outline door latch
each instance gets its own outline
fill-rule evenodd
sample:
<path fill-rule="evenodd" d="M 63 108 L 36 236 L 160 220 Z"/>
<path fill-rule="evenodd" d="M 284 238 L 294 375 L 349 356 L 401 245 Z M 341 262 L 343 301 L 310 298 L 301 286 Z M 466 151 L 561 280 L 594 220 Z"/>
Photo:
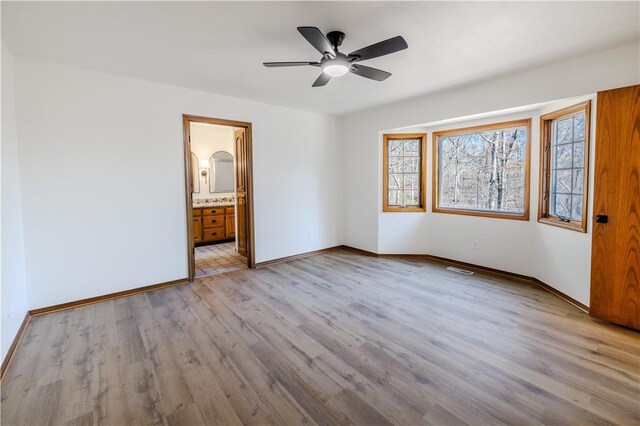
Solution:
<path fill-rule="evenodd" d="M 604 224 L 608 223 L 608 216 L 606 215 L 596 215 L 595 219 L 597 224 L 598 223 Z"/>

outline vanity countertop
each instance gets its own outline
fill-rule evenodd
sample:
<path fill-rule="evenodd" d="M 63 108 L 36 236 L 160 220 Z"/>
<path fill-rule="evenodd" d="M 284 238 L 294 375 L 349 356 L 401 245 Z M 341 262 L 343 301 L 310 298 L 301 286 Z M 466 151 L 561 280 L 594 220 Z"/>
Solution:
<path fill-rule="evenodd" d="M 236 204 L 232 202 L 208 202 L 206 203 L 195 203 L 193 204 L 193 208 L 201 208 L 220 207 L 232 207 Z"/>

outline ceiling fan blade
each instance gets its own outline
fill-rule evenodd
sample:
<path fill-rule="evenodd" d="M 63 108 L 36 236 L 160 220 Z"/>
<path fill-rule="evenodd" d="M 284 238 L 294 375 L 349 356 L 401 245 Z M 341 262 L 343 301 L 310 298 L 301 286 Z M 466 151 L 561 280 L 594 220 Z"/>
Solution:
<path fill-rule="evenodd" d="M 319 87 L 324 86 L 331 80 L 331 76 L 328 75 L 323 72 L 320 75 L 315 81 L 312 86 L 313 87 Z"/>
<path fill-rule="evenodd" d="M 335 57 L 336 54 L 333 48 L 323 33 L 316 27 L 298 27 L 297 29 L 306 40 L 322 54 L 328 53 Z"/>
<path fill-rule="evenodd" d="M 350 57 L 355 57 L 359 61 L 366 60 L 390 54 L 407 48 L 408 46 L 405 40 L 400 35 L 392 38 L 376 43 L 353 52 L 348 55 Z"/>
<path fill-rule="evenodd" d="M 392 75 L 391 73 L 385 71 L 370 67 L 358 64 L 355 64 L 351 67 L 350 72 L 360 76 L 378 81 L 383 81 Z"/>
<path fill-rule="evenodd" d="M 317 66 L 321 64 L 318 62 L 265 62 L 262 64 L 266 67 L 281 67 L 302 66 L 306 66 L 308 65 L 313 66 Z"/>

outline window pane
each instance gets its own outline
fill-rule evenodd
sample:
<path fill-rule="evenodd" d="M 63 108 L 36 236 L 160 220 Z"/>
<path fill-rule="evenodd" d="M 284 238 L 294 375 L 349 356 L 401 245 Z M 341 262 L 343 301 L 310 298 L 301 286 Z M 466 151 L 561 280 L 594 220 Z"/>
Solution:
<path fill-rule="evenodd" d="M 403 172 L 406 173 L 418 173 L 419 171 L 419 157 L 405 157 L 404 160 L 404 168 Z"/>
<path fill-rule="evenodd" d="M 573 179 L 572 192 L 575 194 L 582 194 L 583 192 L 583 169 L 574 169 L 573 172 Z"/>
<path fill-rule="evenodd" d="M 574 144 L 573 145 L 573 167 L 578 167 L 582 168 L 584 164 L 584 142 L 579 142 Z"/>
<path fill-rule="evenodd" d="M 389 163 L 389 168 L 388 173 L 402 173 L 403 167 L 403 162 L 402 157 L 390 157 L 388 161 Z"/>
<path fill-rule="evenodd" d="M 403 192 L 402 197 L 403 204 L 402 205 L 410 206 L 419 205 L 418 194 L 420 193 L 417 191 L 413 191 L 407 190 Z"/>
<path fill-rule="evenodd" d="M 555 144 L 561 144 L 568 143 L 572 142 L 573 138 L 572 129 L 573 131 L 573 120 L 570 116 L 569 118 L 556 121 L 556 137 Z"/>
<path fill-rule="evenodd" d="M 455 208 L 497 212 L 524 213 L 524 194 L 527 126 L 519 126 L 508 128 L 456 135 L 443 136 L 438 138 L 439 179 L 440 183 L 438 206 L 445 208 Z"/>
<path fill-rule="evenodd" d="M 402 141 L 398 140 L 390 140 L 388 146 L 389 151 L 388 154 L 390 156 L 397 156 L 402 155 Z"/>
<path fill-rule="evenodd" d="M 419 155 L 420 140 L 416 139 L 412 140 L 405 140 L 404 143 L 404 155 L 407 156 L 415 156 Z"/>
<path fill-rule="evenodd" d="M 398 205 L 402 206 L 406 206 L 407 205 L 406 192 L 404 191 L 399 191 L 398 194 Z"/>
<path fill-rule="evenodd" d="M 572 198 L 572 210 L 571 219 L 576 220 L 582 220 L 582 198 L 584 198 L 580 195 L 574 195 Z"/>
<path fill-rule="evenodd" d="M 396 190 L 389 190 L 388 193 L 388 205 L 398 205 L 398 191 Z"/>
<path fill-rule="evenodd" d="M 555 187 L 553 192 L 562 193 L 572 193 L 572 170 L 558 170 L 556 172 Z"/>
<path fill-rule="evenodd" d="M 569 217 L 570 215 L 571 207 L 570 202 L 571 204 L 571 196 L 569 195 L 559 194 L 555 196 L 555 208 L 554 215 L 561 217 Z"/>
<path fill-rule="evenodd" d="M 583 141 L 584 139 L 585 129 L 584 130 L 585 121 L 585 117 L 584 113 L 574 116 L 574 140 L 577 141 Z"/>
<path fill-rule="evenodd" d="M 388 189 L 400 189 L 402 182 L 402 175 L 400 174 L 389 174 L 388 179 Z"/>
<path fill-rule="evenodd" d="M 562 145 L 556 146 L 555 150 L 556 154 L 555 157 L 555 161 L 556 167 L 561 169 L 564 168 L 571 168 L 573 163 L 572 158 L 572 145 L 571 144 L 567 145 Z"/>
<path fill-rule="evenodd" d="M 419 191 L 414 191 L 416 190 L 408 192 L 408 199 L 406 204 L 409 205 L 419 205 Z"/>
<path fill-rule="evenodd" d="M 419 188 L 419 178 L 418 174 L 405 174 L 404 177 L 404 183 L 403 187 L 406 191 L 407 189 L 414 190 L 418 190 Z"/>

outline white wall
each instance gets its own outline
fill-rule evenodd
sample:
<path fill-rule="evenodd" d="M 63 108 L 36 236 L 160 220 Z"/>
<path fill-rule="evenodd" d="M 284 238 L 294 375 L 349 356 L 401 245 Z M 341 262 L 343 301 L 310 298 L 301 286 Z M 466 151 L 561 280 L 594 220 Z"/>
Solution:
<path fill-rule="evenodd" d="M 234 133 L 234 128 L 229 126 L 220 126 L 195 122 L 190 124 L 191 148 L 192 152 L 198 157 L 199 163 L 203 161 L 208 163 L 210 158 L 215 152 L 224 151 L 234 156 L 234 144 L 235 140 Z M 200 164 L 196 164 L 198 168 L 197 176 L 199 183 L 199 192 L 193 194 L 193 199 L 200 199 L 226 197 L 234 196 L 234 192 L 226 193 L 215 193 L 209 192 L 209 180 L 211 176 L 202 176 L 200 172 Z M 208 173 L 213 172 L 208 169 Z"/>
<path fill-rule="evenodd" d="M 459 120 L 443 125 L 402 129 L 394 133 L 427 133 L 427 168 L 426 183 L 428 212 L 414 214 L 392 213 L 381 214 L 379 235 L 380 247 L 384 248 L 384 253 L 425 253 L 529 276 L 533 276 L 588 305 L 589 300 L 591 227 L 584 233 L 555 227 L 537 222 L 540 139 L 540 116 L 547 113 L 590 99 L 592 103 L 591 137 L 589 170 L 590 180 L 593 184 L 595 137 L 595 95 L 558 102 L 553 102 L 541 108 L 529 107 L 524 111 L 513 114 L 496 114 L 477 120 Z M 438 131 L 520 119 L 531 118 L 530 221 L 525 221 L 455 215 L 431 212 L 432 194 L 433 144 L 432 134 Z M 590 190 L 587 216 L 590 224 L 593 214 L 593 198 Z"/>
<path fill-rule="evenodd" d="M 1 357 L 4 361 L 8 349 L 13 340 L 28 309 L 24 249 L 21 194 L 20 186 L 14 92 L 13 55 L 2 42 L 1 51 L 1 145 L 0 149 L 1 177 L 1 226 L 0 230 L 1 240 L 0 252 L 1 290 L 0 296 L 1 302 Z"/>
<path fill-rule="evenodd" d="M 112 75 L 16 56 L 16 100 L 20 155 L 29 300 L 30 308 L 40 307 L 187 277 L 185 204 L 183 164 L 182 113 L 253 122 L 256 262 L 260 262 L 340 244 L 339 231 L 339 154 L 336 132 L 336 121 L 333 117 Z"/>
<path fill-rule="evenodd" d="M 433 153 L 432 134 L 438 131 L 527 118 L 532 118 L 531 141 L 530 217 L 529 221 L 455 215 L 431 212 L 432 194 L 431 190 L 427 190 L 428 211 L 426 217 L 429 229 L 426 252 L 432 255 L 448 258 L 530 276 L 534 272 L 531 258 L 533 254 L 534 228 L 537 205 L 537 165 L 535 153 L 538 148 L 539 131 L 537 123 L 539 117 L 536 111 L 527 111 L 516 114 L 502 115 L 475 120 L 430 127 L 427 129 L 428 137 L 428 153 Z M 428 188 L 432 188 L 433 157 L 429 155 L 427 164 Z"/>
<path fill-rule="evenodd" d="M 539 231 L 534 223 L 537 197 L 531 203 L 531 222 L 523 222 L 430 213 L 421 214 L 382 213 L 382 166 L 381 131 L 419 125 L 423 127 L 440 121 L 549 102 L 554 100 L 577 97 L 611 88 L 637 84 L 640 80 L 640 45 L 633 44 L 543 67 L 372 109 L 341 118 L 339 125 L 345 163 L 344 222 L 344 236 L 345 244 L 379 253 L 428 253 L 522 274 L 537 276 L 548 284 L 588 305 L 588 258 L 585 254 L 584 241 L 591 238 L 587 235 L 579 236 L 545 228 Z M 538 273 L 548 259 L 541 255 L 539 263 L 533 262 L 533 252 L 542 252 L 558 241 L 572 248 L 579 247 L 572 267 L 561 272 L 559 264 Z M 535 144 L 532 148 L 532 168 L 531 192 L 533 198 L 537 193 L 537 165 L 538 155 Z M 427 210 L 430 212 L 430 144 L 428 158 Z M 473 240 L 479 240 L 480 246 L 477 251 L 472 248 Z M 512 235 L 525 236 L 521 241 L 513 242 Z M 537 126 L 534 127 L 533 141 L 538 139 Z"/>
<path fill-rule="evenodd" d="M 591 248 L 594 209 L 593 205 L 595 158 L 596 113 L 597 109 L 596 95 L 580 99 L 574 99 L 553 104 L 539 110 L 537 114 L 542 115 L 577 103 L 586 100 L 591 100 L 591 120 L 589 158 L 589 174 L 587 222 L 587 232 L 583 233 L 539 223 L 535 224 L 533 264 L 533 271 L 532 275 L 584 304 L 589 306 L 590 294 Z M 540 158 L 539 138 L 534 158 L 536 168 L 534 177 L 539 176 L 539 158 Z M 540 119 L 535 119 L 538 126 Z"/>
<path fill-rule="evenodd" d="M 387 254 L 423 254 L 428 252 L 428 246 L 430 227 L 426 213 L 409 213 L 391 212 L 381 213 L 383 199 L 382 188 L 382 174 L 378 177 L 380 187 L 377 197 L 377 202 L 380 211 L 378 219 L 379 230 L 378 235 L 378 253 Z M 391 130 L 378 133 L 378 148 L 377 169 L 382 171 L 383 165 L 383 133 L 390 133 L 394 134 L 403 133 L 427 133 L 427 127 L 417 127 L 399 130 Z M 427 160 L 430 159 L 429 135 L 427 134 Z M 430 188 L 430 173 L 428 168 L 426 188 Z"/>

